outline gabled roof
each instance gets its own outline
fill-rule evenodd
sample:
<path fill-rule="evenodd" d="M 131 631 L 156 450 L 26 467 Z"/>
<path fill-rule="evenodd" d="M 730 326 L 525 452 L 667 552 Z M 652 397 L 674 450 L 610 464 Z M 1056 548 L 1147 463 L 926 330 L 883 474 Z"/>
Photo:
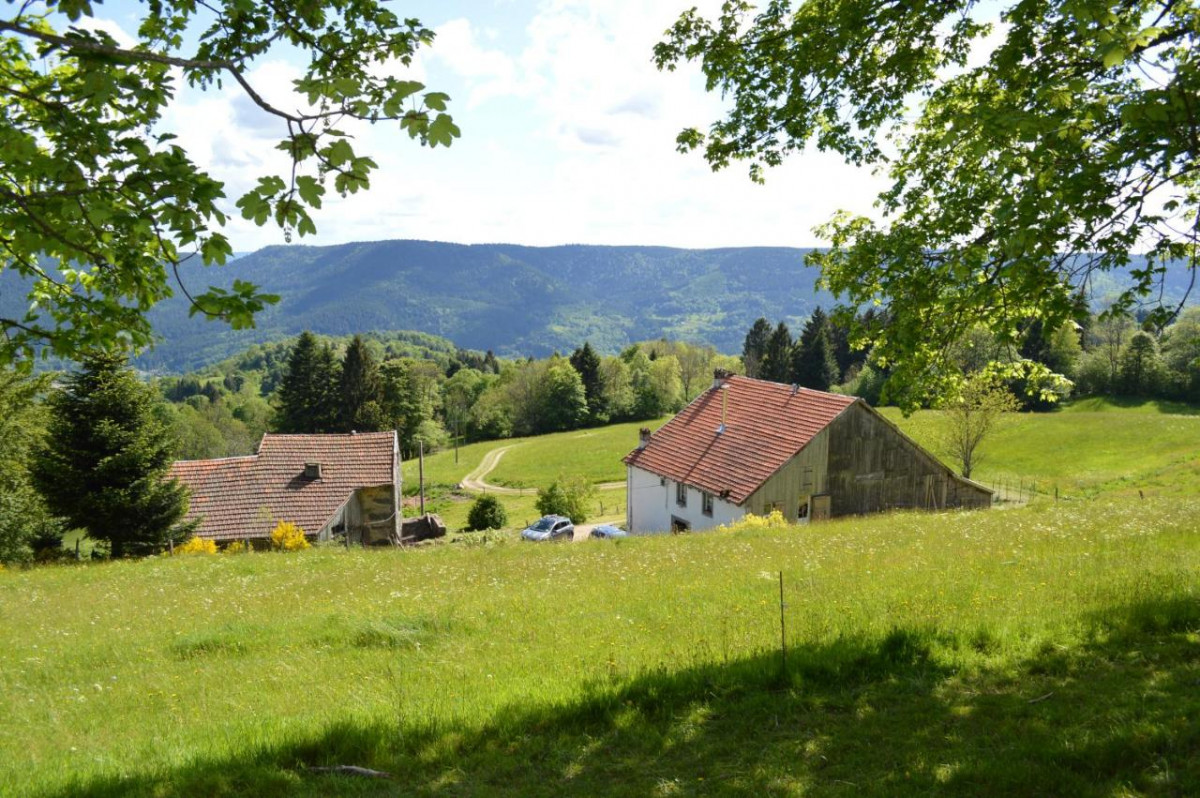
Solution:
<path fill-rule="evenodd" d="M 168 474 L 190 488 L 191 498 L 187 519 L 201 518 L 198 535 L 219 541 L 266 537 L 280 519 L 294 522 L 308 534 L 316 534 L 358 488 L 392 485 L 394 468 L 398 468 L 395 432 L 376 433 L 293 435 L 264 434 L 257 455 L 209 460 L 176 461 Z M 313 480 L 304 476 L 306 463 L 320 463 L 322 476 Z"/>
<path fill-rule="evenodd" d="M 720 496 L 738 506 L 857 399 L 856 398 L 739 376 L 724 377 L 723 388 L 708 389 L 650 437 L 646 448 L 636 449 L 624 458 L 625 463 Z M 722 393 L 726 393 L 725 430 L 718 434 L 722 420 Z"/>

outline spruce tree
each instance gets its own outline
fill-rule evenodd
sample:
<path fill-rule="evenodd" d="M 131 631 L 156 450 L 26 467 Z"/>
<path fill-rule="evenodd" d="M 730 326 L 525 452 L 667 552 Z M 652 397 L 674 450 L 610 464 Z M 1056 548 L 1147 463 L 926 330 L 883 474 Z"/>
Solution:
<path fill-rule="evenodd" d="M 594 350 L 590 347 L 590 343 L 585 341 L 584 347 L 576 349 L 570 358 L 570 363 L 578 373 L 585 389 L 588 417 L 595 422 L 600 410 L 600 396 L 602 388 L 600 373 L 600 358 Z"/>
<path fill-rule="evenodd" d="M 343 432 L 356 431 L 374 432 L 382 429 L 385 424 L 380 406 L 382 398 L 382 389 L 379 368 L 370 350 L 359 335 L 355 335 L 343 358 L 339 383 L 341 426 Z"/>
<path fill-rule="evenodd" d="M 806 323 L 794 352 L 791 370 L 791 378 L 801 386 L 817 390 L 828 391 L 838 378 L 837 366 L 830 337 L 828 319 L 822 310 L 818 306 Z"/>
<path fill-rule="evenodd" d="M 744 340 L 742 359 L 747 376 L 757 378 L 761 373 L 761 366 L 772 331 L 769 321 L 762 316 L 753 323 Z"/>
<path fill-rule="evenodd" d="M 109 542 L 112 557 L 153 554 L 186 537 L 191 531 L 180 522 L 187 508 L 187 491 L 177 481 L 164 478 L 172 461 L 173 442 L 156 406 L 160 400 L 156 390 L 140 382 L 119 355 L 101 354 L 85 358 L 82 370 L 67 377 L 65 387 L 49 397 L 50 417 L 47 437 L 33 459 L 30 476 L 52 512 L 66 519 L 71 526 L 85 529 L 91 539 Z"/>
<path fill-rule="evenodd" d="M 276 431 L 286 433 L 311 433 L 334 432 L 339 426 L 338 399 L 338 364 L 330 346 L 320 344 L 315 335 L 305 330 L 298 338 L 289 358 L 278 392 L 278 405 L 274 425 Z"/>
<path fill-rule="evenodd" d="M 776 382 L 786 382 L 790 381 L 793 340 L 786 323 L 781 321 L 771 334 L 765 347 L 759 370 L 759 378 Z"/>

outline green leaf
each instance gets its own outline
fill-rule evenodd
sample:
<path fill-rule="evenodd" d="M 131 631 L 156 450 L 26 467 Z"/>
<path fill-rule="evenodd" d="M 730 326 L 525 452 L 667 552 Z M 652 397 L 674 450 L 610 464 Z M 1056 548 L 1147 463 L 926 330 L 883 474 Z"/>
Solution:
<path fill-rule="evenodd" d="M 439 114 L 429 126 L 427 135 L 431 146 L 450 146 L 453 139 L 460 136 L 460 130 L 453 122 L 451 117 L 446 114 Z"/>
<path fill-rule="evenodd" d="M 321 206 L 321 198 L 325 192 L 324 186 L 315 178 L 311 176 L 304 175 L 298 177 L 296 181 L 297 189 L 301 199 L 311 207 L 319 209 Z"/>

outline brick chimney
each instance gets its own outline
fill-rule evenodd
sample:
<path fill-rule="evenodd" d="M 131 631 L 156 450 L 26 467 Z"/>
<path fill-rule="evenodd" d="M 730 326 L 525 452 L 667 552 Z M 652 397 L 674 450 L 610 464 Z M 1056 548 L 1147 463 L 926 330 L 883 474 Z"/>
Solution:
<path fill-rule="evenodd" d="M 639 428 L 639 438 L 638 449 L 640 450 L 645 449 L 649 442 L 650 442 L 651 432 L 650 428 L 646 427 Z"/>

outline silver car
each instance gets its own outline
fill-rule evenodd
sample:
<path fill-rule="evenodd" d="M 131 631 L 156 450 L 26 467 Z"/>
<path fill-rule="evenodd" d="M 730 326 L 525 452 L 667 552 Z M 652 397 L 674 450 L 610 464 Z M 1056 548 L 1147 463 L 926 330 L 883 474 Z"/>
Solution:
<path fill-rule="evenodd" d="M 521 532 L 521 539 L 529 541 L 543 541 L 561 539 L 572 540 L 574 533 L 574 527 L 572 521 L 567 517 L 555 515 L 546 515 Z"/>

